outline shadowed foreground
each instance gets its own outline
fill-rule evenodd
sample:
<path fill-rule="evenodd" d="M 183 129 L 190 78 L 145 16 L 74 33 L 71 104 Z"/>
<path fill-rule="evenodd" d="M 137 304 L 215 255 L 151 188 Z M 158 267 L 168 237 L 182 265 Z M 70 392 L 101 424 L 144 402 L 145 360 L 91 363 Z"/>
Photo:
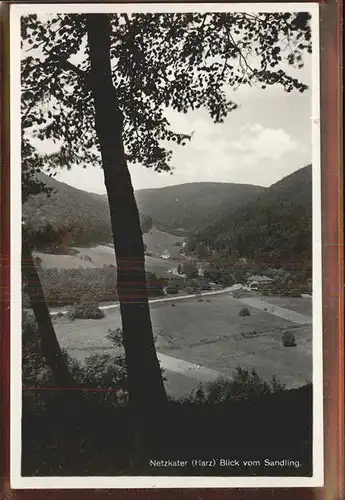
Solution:
<path fill-rule="evenodd" d="M 301 388 L 260 397 L 256 402 L 251 400 L 214 404 L 171 402 L 164 413 L 154 415 L 151 422 L 154 433 L 149 449 L 145 450 L 147 459 L 140 471 L 133 469 L 130 442 L 131 432 L 127 407 L 121 408 L 108 407 L 100 401 L 100 405 L 83 398 L 78 403 L 74 395 L 57 395 L 48 399 L 44 412 L 34 413 L 24 403 L 22 426 L 22 476 L 115 476 L 119 475 L 206 476 L 312 476 L 312 386 L 308 385 Z M 220 466 L 219 459 L 238 460 L 231 466 Z M 215 460 L 213 467 L 200 463 L 192 465 L 194 459 L 206 461 Z M 285 465 L 272 466 L 267 464 L 274 460 L 285 461 Z M 186 461 L 184 466 L 173 467 L 173 460 Z M 258 461 L 251 466 L 242 462 L 251 460 Z M 155 461 L 156 466 L 150 465 L 150 460 Z"/>

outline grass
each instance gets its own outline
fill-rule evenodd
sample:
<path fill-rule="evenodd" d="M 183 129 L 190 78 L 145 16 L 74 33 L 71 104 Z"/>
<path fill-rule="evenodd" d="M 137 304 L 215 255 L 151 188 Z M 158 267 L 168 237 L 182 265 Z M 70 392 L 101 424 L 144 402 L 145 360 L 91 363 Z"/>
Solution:
<path fill-rule="evenodd" d="M 282 297 L 264 296 L 263 298 L 265 302 L 281 307 L 285 307 L 290 310 L 303 314 L 307 315 L 312 316 L 312 302 L 311 298 L 304 298 Z"/>
<path fill-rule="evenodd" d="M 70 392 L 32 392 L 25 390 L 22 419 L 22 476 L 74 476 L 161 475 L 262 476 L 311 476 L 312 469 L 312 389 L 310 385 L 294 390 L 258 396 L 255 391 L 242 400 L 241 390 L 235 391 L 231 381 L 224 380 L 222 393 L 213 383 L 210 399 L 190 398 L 172 401 L 162 410 L 148 408 L 144 427 L 147 434 L 142 442 L 140 468 L 133 469 L 133 428 L 128 407 L 112 407 L 100 392 L 84 394 L 83 400 Z M 286 381 L 305 385 L 298 370 L 310 370 L 311 355 L 307 358 L 300 341 L 294 349 L 284 349 L 281 342 L 281 331 L 289 328 L 305 342 L 311 327 L 300 327 L 266 312 L 251 307 L 251 316 L 239 317 L 241 302 L 225 295 L 212 297 L 210 303 L 200 303 L 197 298 L 182 300 L 173 309 L 169 303 L 150 304 L 154 328 L 157 338 L 157 349 L 191 361 L 198 359 L 205 364 L 225 367 L 232 375 L 236 367 L 255 369 L 262 380 L 271 380 L 273 375 L 284 385 Z M 74 355 L 83 348 L 88 356 L 101 349 L 102 354 L 115 349 L 107 333 L 107 325 L 113 329 L 122 324 L 118 309 L 108 309 L 103 320 L 77 320 L 72 323 L 60 319 L 54 324 L 61 343 Z M 194 457 L 205 459 L 233 458 L 240 461 L 240 467 L 192 467 Z M 150 460 L 187 460 L 188 466 L 182 469 L 147 466 Z M 271 461 L 289 458 L 300 463 L 300 467 L 265 467 L 264 462 L 267 457 Z M 253 338 L 240 336 L 243 331 L 253 332 L 253 323 L 257 334 Z M 244 465 L 244 461 L 254 459 L 258 463 L 252 466 Z M 166 369 L 163 376 L 170 378 Z"/>
<path fill-rule="evenodd" d="M 311 345 L 311 326 L 307 325 L 302 327 L 265 312 L 251 308 L 251 316 L 241 317 L 239 312 L 243 304 L 225 294 L 212 297 L 211 302 L 198 302 L 197 298 L 186 299 L 181 301 L 151 304 L 151 314 L 154 331 L 157 335 L 157 350 L 162 353 L 229 374 L 239 365 L 245 368 L 255 368 L 261 377 L 267 380 L 275 375 L 289 387 L 296 387 L 311 379 L 312 366 Z M 76 320 L 72 324 L 64 320 L 55 322 L 55 327 L 59 340 L 63 346 L 79 359 L 81 359 L 92 352 L 107 352 L 111 347 L 105 336 L 108 328 L 121 328 L 121 317 L 118 309 L 107 309 L 105 319 L 85 322 Z M 293 350 L 284 348 L 281 338 L 284 330 L 291 330 L 293 327 L 298 345 Z M 256 335 L 251 335 L 255 329 Z"/>
<path fill-rule="evenodd" d="M 57 255 L 41 253 L 36 253 L 42 260 L 43 267 L 48 268 L 71 269 L 81 267 L 101 268 L 105 265 L 116 265 L 113 247 L 100 245 L 95 247 L 85 248 L 79 247 L 75 249 L 80 253 L 76 256 L 64 255 Z M 162 274 L 168 276 L 170 275 L 166 272 L 174 267 L 177 267 L 180 261 L 176 260 L 167 260 L 157 257 L 146 256 L 146 269 L 148 272 L 152 272 L 158 275 Z"/>
<path fill-rule="evenodd" d="M 34 254 L 38 256 L 42 259 L 42 266 L 45 268 L 71 269 L 82 267 L 87 268 L 95 268 L 96 266 L 91 262 L 87 261 L 78 256 L 64 255 L 50 254 L 38 252 Z"/>

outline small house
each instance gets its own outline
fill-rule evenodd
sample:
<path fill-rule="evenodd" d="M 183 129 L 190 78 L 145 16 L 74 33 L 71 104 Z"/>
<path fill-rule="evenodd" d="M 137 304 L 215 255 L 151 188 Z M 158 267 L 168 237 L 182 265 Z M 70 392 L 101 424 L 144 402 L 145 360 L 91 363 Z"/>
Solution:
<path fill-rule="evenodd" d="M 167 250 L 163 250 L 165 251 L 161 254 L 161 258 L 168 260 L 172 258 L 171 253 Z"/>

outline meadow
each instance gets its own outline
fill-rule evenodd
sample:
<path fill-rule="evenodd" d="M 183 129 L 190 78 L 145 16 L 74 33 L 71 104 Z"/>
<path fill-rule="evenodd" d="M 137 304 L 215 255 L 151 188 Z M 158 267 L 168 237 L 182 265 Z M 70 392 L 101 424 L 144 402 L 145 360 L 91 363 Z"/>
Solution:
<path fill-rule="evenodd" d="M 199 367 L 213 370 L 219 374 L 230 378 L 237 367 L 255 369 L 263 379 L 269 380 L 274 376 L 289 388 L 299 387 L 312 380 L 312 325 L 301 325 L 281 318 L 272 313 L 250 307 L 250 316 L 240 317 L 239 312 L 243 306 L 241 300 L 231 298 L 227 292 L 219 295 L 163 302 L 151 303 L 150 307 L 154 332 L 157 338 L 156 347 L 159 354 L 169 356 L 169 367 L 166 371 L 167 387 L 174 396 L 185 395 L 192 387 L 196 388 L 201 380 L 196 370 L 179 368 L 179 361 L 185 361 Z M 101 320 L 77 320 L 70 322 L 65 319 L 53 320 L 60 344 L 74 357 L 81 361 L 91 354 L 103 354 L 111 352 L 114 348 L 106 336 L 108 329 L 121 328 L 121 319 L 118 307 L 105 309 L 105 318 Z M 297 346 L 292 348 L 283 347 L 282 334 L 287 330 L 295 332 Z M 291 299 L 293 303 L 297 300 L 301 301 L 301 308 L 305 312 L 309 310 L 311 299 Z M 176 359 L 176 369 L 172 367 L 170 358 Z M 287 306 L 290 299 L 284 299 Z M 164 358 L 162 364 L 164 369 Z"/>
<path fill-rule="evenodd" d="M 35 255 L 41 258 L 42 266 L 47 269 L 52 268 L 63 269 L 88 268 L 92 268 L 96 269 L 111 265 L 115 266 L 116 262 L 115 261 L 114 250 L 111 246 L 97 245 L 97 246 L 88 248 L 74 247 L 73 250 L 77 251 L 78 255 L 63 255 L 38 252 Z M 177 267 L 181 260 L 177 259 L 172 260 L 170 259 L 165 260 L 159 257 L 147 256 L 145 258 L 147 272 L 158 274 L 168 275 L 167 271 L 173 267 Z"/>
<path fill-rule="evenodd" d="M 289 388 L 298 387 L 312 380 L 312 298 L 274 297 L 264 297 L 264 305 L 254 301 L 249 307 L 251 316 L 240 317 L 239 312 L 246 304 L 224 292 L 220 295 L 179 300 L 173 297 L 167 302 L 155 302 L 150 305 L 157 350 L 166 378 L 166 388 L 172 396 L 186 396 L 202 382 L 218 375 L 230 378 L 238 366 L 249 369 L 255 369 L 263 379 L 269 380 L 274 376 Z M 110 301 L 116 300 L 116 270 L 109 274 L 112 269 L 104 266 L 115 266 L 114 250 L 111 245 L 100 245 L 88 248 L 74 247 L 75 255 L 55 255 L 39 253 L 46 276 L 57 269 L 66 270 L 69 287 L 66 280 L 67 290 L 77 286 L 75 298 L 91 287 L 96 298 L 101 304 L 106 289 Z M 122 328 L 119 308 L 110 308 L 105 309 L 105 318 L 98 320 L 76 320 L 72 322 L 65 319 L 54 319 L 54 324 L 61 346 L 80 361 L 93 354 L 111 353 L 114 348 L 106 336 L 108 329 Z M 158 254 L 166 249 L 177 256 L 180 248 L 175 244 L 183 239 L 154 228 L 143 237 L 148 250 Z M 146 256 L 146 269 L 159 277 L 170 277 L 168 271 L 177 266 L 180 261 L 176 259 L 166 260 L 159 257 Z M 58 282 L 48 280 L 46 287 L 53 300 L 48 300 L 51 306 L 59 306 L 57 299 Z M 284 347 L 282 341 L 283 332 L 288 330 L 295 334 L 297 346 L 292 348 Z M 84 279 L 79 275 L 81 266 L 92 274 Z M 274 309 L 287 312 L 280 317 Z M 73 273 L 79 273 L 77 278 L 73 277 Z M 299 319 L 304 314 L 305 321 Z"/>

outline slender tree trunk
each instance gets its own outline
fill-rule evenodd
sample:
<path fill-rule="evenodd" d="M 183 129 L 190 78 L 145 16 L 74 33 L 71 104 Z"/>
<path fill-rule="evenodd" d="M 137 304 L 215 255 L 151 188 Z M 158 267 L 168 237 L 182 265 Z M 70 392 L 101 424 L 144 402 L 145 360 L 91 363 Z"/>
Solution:
<path fill-rule="evenodd" d="M 129 395 L 132 408 L 140 409 L 139 414 L 145 409 L 161 408 L 167 400 L 159 363 L 155 348 L 147 294 L 146 282 L 144 248 L 139 214 L 124 151 L 122 136 L 123 128 L 123 116 L 118 104 L 116 92 L 112 82 L 110 62 L 110 23 L 107 14 L 88 14 L 86 20 L 91 66 L 90 81 L 95 110 L 95 124 L 101 152 L 105 183 L 109 204 L 117 268 L 117 284 L 123 328 L 123 338 L 127 367 Z"/>
<path fill-rule="evenodd" d="M 22 269 L 23 279 L 26 284 L 25 290 L 28 295 L 31 307 L 34 313 L 39 333 L 42 352 L 47 364 L 51 370 L 54 376 L 57 385 L 62 388 L 67 388 L 76 387 L 76 383 L 69 370 L 57 339 L 45 298 L 39 275 L 35 266 L 29 242 L 27 237 L 24 231 L 22 245 Z"/>

